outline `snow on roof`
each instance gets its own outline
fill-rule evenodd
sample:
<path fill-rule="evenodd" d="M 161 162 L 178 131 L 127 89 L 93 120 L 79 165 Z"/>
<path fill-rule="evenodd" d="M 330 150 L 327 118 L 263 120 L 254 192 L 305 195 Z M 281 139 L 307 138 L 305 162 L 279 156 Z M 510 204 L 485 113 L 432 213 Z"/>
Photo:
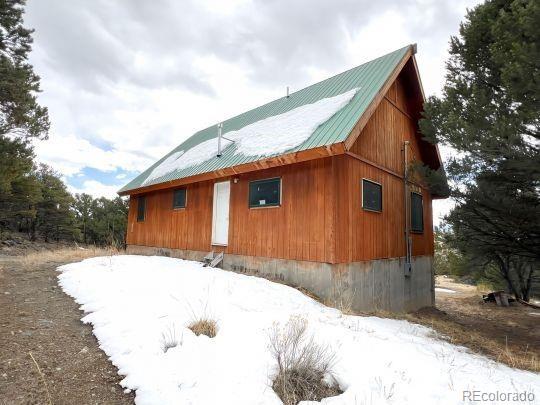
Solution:
<path fill-rule="evenodd" d="M 159 165 L 152 170 L 152 171 L 144 181 L 143 185 L 151 182 L 170 173 L 189 167 L 200 164 L 215 156 L 218 150 L 218 138 L 214 138 L 203 142 L 185 151 L 184 150 L 174 153 L 169 156 Z M 231 142 L 222 138 L 222 148 L 227 147 Z"/>
<path fill-rule="evenodd" d="M 235 153 L 254 156 L 263 156 L 283 153 L 299 145 L 308 139 L 318 126 L 324 123 L 351 101 L 359 89 L 356 88 L 333 97 L 325 98 L 311 104 L 307 104 L 278 115 L 270 117 L 246 126 L 237 131 L 231 131 L 226 133 L 227 138 L 231 139 L 237 143 L 237 149 Z"/>
<path fill-rule="evenodd" d="M 319 126 L 329 119 L 351 101 L 359 89 L 355 88 L 346 92 L 333 97 L 323 98 L 313 103 L 300 106 L 287 112 L 266 118 L 248 125 L 236 131 L 229 131 L 222 135 L 229 139 L 222 138 L 222 149 L 235 146 L 235 154 L 242 154 L 246 156 L 269 156 L 283 153 L 298 146 L 307 140 Z M 147 184 L 170 173 L 203 163 L 216 155 L 218 148 L 218 141 L 217 137 L 201 143 L 189 149 L 172 153 L 148 175 L 143 184 Z"/>

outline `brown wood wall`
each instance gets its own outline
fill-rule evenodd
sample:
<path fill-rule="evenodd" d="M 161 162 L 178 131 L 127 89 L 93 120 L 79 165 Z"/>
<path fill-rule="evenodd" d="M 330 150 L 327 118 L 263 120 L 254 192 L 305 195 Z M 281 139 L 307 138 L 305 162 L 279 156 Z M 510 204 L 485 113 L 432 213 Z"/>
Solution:
<path fill-rule="evenodd" d="M 325 198 L 332 193 L 332 157 L 249 173 L 237 176 L 238 183 L 231 182 L 230 214 L 229 221 L 229 243 L 226 252 L 243 255 L 326 262 L 333 262 L 332 252 L 331 233 L 326 232 L 332 228 L 333 215 L 332 198 Z M 190 250 L 212 251 L 211 240 L 213 196 L 213 181 L 187 185 L 187 201 L 185 209 L 172 210 L 172 190 L 161 191 L 147 194 L 146 218 L 144 222 L 136 222 L 136 199 L 130 201 L 128 224 L 128 244 L 165 247 Z M 256 208 L 248 208 L 248 189 L 249 181 L 275 177 L 282 177 L 282 203 L 281 207 Z"/>
<path fill-rule="evenodd" d="M 421 158 L 415 122 L 412 118 L 404 79 L 400 76 L 392 86 L 351 149 L 352 152 L 396 173 L 394 175 L 348 155 L 334 156 L 238 175 L 238 183 L 231 182 L 229 230 L 229 245 L 224 249 L 227 253 L 288 259 L 336 263 L 405 256 L 403 197 L 403 179 L 399 177 L 403 171 L 402 142 L 407 139 L 411 142 L 411 157 Z M 187 185 L 187 203 L 185 209 L 172 210 L 172 189 L 148 193 L 145 222 L 136 222 L 136 197 L 129 202 L 127 244 L 205 251 L 212 251 L 211 240 L 213 196 L 213 180 Z M 273 177 L 282 177 L 282 205 L 278 207 L 250 209 L 248 205 L 248 181 Z M 431 197 L 428 191 L 419 189 L 424 195 L 424 234 L 413 234 L 413 255 L 433 254 Z M 367 178 L 383 184 L 383 213 L 374 213 L 363 210 L 361 206 L 361 178 Z"/>
<path fill-rule="evenodd" d="M 409 140 L 409 161 L 422 160 L 417 122 L 412 117 L 415 113 L 412 109 L 412 97 L 406 90 L 404 75 L 399 75 L 351 148 L 351 152 L 387 169 L 395 174 L 382 170 L 351 156 L 338 157 L 339 170 L 336 218 L 336 233 L 338 237 L 336 248 L 336 262 L 344 262 L 403 256 L 405 252 L 404 225 L 405 218 L 404 214 L 403 155 L 404 141 Z M 434 251 L 432 221 L 432 197 L 428 191 L 416 185 L 411 185 L 411 190 L 422 192 L 424 209 L 424 233 L 412 233 L 412 255 L 432 255 Z M 379 213 L 362 210 L 361 204 L 361 184 L 363 177 L 383 185 L 383 211 Z"/>

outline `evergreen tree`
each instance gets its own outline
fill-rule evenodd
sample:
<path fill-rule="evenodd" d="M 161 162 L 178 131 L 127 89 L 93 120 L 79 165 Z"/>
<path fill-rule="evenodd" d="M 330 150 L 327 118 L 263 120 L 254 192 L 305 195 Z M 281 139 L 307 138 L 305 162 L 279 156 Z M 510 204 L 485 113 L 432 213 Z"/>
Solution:
<path fill-rule="evenodd" d="M 53 240 L 58 241 L 64 239 L 71 240 L 79 238 L 79 231 L 76 225 L 75 211 L 72 208 L 73 202 L 73 198 L 60 178 L 52 169 L 45 165 L 41 165 L 36 175 L 40 184 L 42 197 L 40 202 L 37 205 L 37 211 L 35 227 L 40 233 L 46 242 Z"/>
<path fill-rule="evenodd" d="M 89 194 L 76 194 L 74 205 L 77 219 L 78 227 L 81 233 L 83 242 L 99 245 L 104 245 L 123 246 L 125 243 L 125 237 L 127 222 L 127 217 L 128 207 L 127 202 L 119 197 L 111 200 L 104 197 L 93 199 Z"/>
<path fill-rule="evenodd" d="M 90 242 L 89 236 L 92 218 L 92 208 L 93 200 L 92 196 L 84 193 L 80 194 L 75 194 L 74 199 L 74 205 L 73 205 L 76 215 L 79 230 L 82 237 L 82 242 L 86 244 Z"/>
<path fill-rule="evenodd" d="M 40 198 L 40 187 L 34 173 L 33 153 L 24 140 L 10 139 L 6 137 L 0 137 L 0 231 L 8 229 L 15 229 L 22 230 L 23 227 L 27 228 L 30 222 L 35 218 L 36 212 L 35 207 Z"/>
<path fill-rule="evenodd" d="M 36 205 L 41 195 L 38 183 L 34 173 L 33 152 L 28 139 L 35 138 L 46 138 L 49 125 L 47 110 L 36 102 L 36 95 L 39 90 L 39 78 L 33 71 L 32 67 L 27 61 L 32 41 L 32 31 L 23 27 L 23 15 L 25 2 L 21 0 L 0 0 L 0 233 L 7 229 L 28 229 L 36 216 Z"/>
<path fill-rule="evenodd" d="M 540 52 L 539 47 L 540 3 L 535 0 L 489 0 L 468 12 L 465 22 L 461 24 L 459 37 L 452 37 L 450 43 L 450 55 L 442 98 L 431 97 L 425 106 L 425 119 L 421 120 L 420 127 L 426 139 L 452 146 L 457 152 L 447 165 L 447 172 L 453 186 L 451 194 L 458 204 L 447 219 L 453 230 L 453 242 L 465 255 L 486 268 L 495 266 L 511 292 L 520 298 L 527 299 L 540 270 L 540 133 Z"/>
<path fill-rule="evenodd" d="M 40 91 L 39 78 L 27 60 L 31 47 L 33 30 L 23 27 L 24 0 L 0 0 L 0 234 L 7 229 L 27 232 L 32 241 L 40 236 L 46 241 L 75 240 L 102 245 L 111 244 L 120 245 L 124 244 L 127 216 L 127 203 L 119 198 L 109 200 L 105 198 L 95 199 L 85 194 L 72 197 L 58 174 L 45 165 L 35 168 L 34 156 L 30 141 L 34 138 L 46 139 L 49 128 L 48 110 L 37 103 L 36 94 Z"/>
<path fill-rule="evenodd" d="M 0 5 L 0 137 L 9 134 L 24 138 L 33 137 L 46 138 L 49 127 L 48 110 L 38 104 L 36 98 L 36 93 L 40 91 L 39 78 L 34 72 L 32 66 L 26 61 L 31 48 L 33 30 L 28 29 L 23 27 L 24 0 L 1 0 Z"/>

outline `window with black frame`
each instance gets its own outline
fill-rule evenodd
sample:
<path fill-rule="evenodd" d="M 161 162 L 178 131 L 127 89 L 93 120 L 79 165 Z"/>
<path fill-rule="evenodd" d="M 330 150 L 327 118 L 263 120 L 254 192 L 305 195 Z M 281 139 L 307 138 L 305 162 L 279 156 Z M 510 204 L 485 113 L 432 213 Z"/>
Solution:
<path fill-rule="evenodd" d="M 186 189 L 185 188 L 181 189 L 174 190 L 173 195 L 173 209 L 176 209 L 185 208 L 186 204 Z"/>
<path fill-rule="evenodd" d="M 422 233 L 424 224 L 423 221 L 423 199 L 421 194 L 416 192 L 411 192 L 411 232 L 417 232 Z"/>
<path fill-rule="evenodd" d="M 382 212 L 382 185 L 378 183 L 366 179 L 362 179 L 362 208 L 365 210 L 377 212 Z"/>
<path fill-rule="evenodd" d="M 253 181 L 249 182 L 249 208 L 267 207 L 278 206 L 281 204 L 281 178 L 275 178 L 273 179 L 268 179 Z"/>
<path fill-rule="evenodd" d="M 137 199 L 137 222 L 141 222 L 145 220 L 146 202 L 146 196 L 139 196 Z"/>

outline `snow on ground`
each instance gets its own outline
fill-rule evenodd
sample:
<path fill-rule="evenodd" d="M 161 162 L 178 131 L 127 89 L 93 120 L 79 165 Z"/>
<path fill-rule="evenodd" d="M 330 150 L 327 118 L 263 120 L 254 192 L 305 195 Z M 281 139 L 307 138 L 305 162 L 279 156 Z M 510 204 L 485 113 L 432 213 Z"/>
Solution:
<path fill-rule="evenodd" d="M 351 101 L 359 89 L 356 88 L 336 96 L 322 99 L 316 102 L 298 107 L 285 113 L 266 118 L 246 126 L 236 131 L 230 131 L 223 134 L 228 139 L 222 138 L 222 150 L 233 144 L 236 146 L 235 154 L 243 154 L 247 156 L 268 156 L 283 153 L 300 145 L 312 135 L 318 127 L 329 119 Z M 200 164 L 216 156 L 218 149 L 217 137 L 201 143 L 190 149 L 173 153 L 169 156 L 148 175 L 142 184 L 147 184 L 167 174 Z"/>
<path fill-rule="evenodd" d="M 60 267 L 59 282 L 64 291 L 77 301 L 86 314 L 82 320 L 91 324 L 101 347 L 125 378 L 120 384 L 136 392 L 136 404 L 281 404 L 270 386 L 275 364 L 267 348 L 269 331 L 275 322 L 284 324 L 293 316 L 303 316 L 308 322 L 310 332 L 319 343 L 329 345 L 338 355 L 334 370 L 344 394 L 323 400 L 323 404 L 462 404 L 463 390 L 480 390 L 484 392 L 534 391 L 537 398 L 540 394 L 540 375 L 509 368 L 432 337 L 430 329 L 399 320 L 344 315 L 337 310 L 326 307 L 292 288 L 263 279 L 205 267 L 197 262 L 161 257 L 127 256 L 95 257 Z M 204 312 L 212 316 L 218 321 L 219 329 L 216 337 L 196 336 L 185 326 L 197 315 Z M 162 348 L 162 335 L 176 335 L 178 345 L 164 352 Z"/>
<path fill-rule="evenodd" d="M 435 291 L 437 292 L 452 293 L 456 293 L 456 291 L 450 289 L 439 287 L 435 287 Z"/>

